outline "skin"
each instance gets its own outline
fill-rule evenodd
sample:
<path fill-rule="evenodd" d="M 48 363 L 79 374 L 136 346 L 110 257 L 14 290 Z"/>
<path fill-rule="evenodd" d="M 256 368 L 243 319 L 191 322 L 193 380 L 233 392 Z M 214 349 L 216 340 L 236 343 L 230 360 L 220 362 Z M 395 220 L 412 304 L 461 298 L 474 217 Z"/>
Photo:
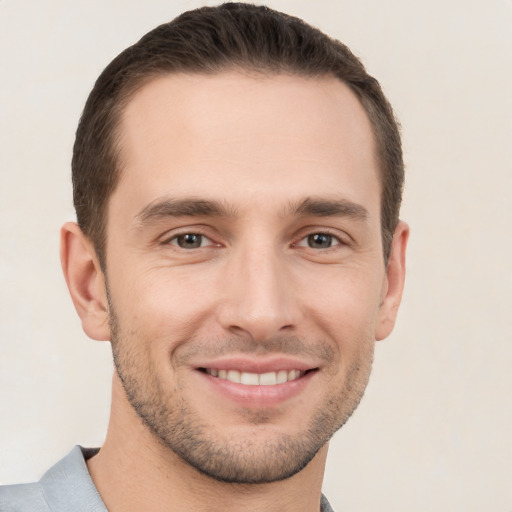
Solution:
<path fill-rule="evenodd" d="M 346 86 L 334 78 L 310 79 L 293 76 L 265 76 L 227 72 L 212 76 L 176 75 L 157 78 L 144 86 L 128 104 L 121 123 L 122 177 L 108 204 L 106 277 L 102 273 L 91 243 L 72 222 L 62 227 L 62 266 L 85 332 L 93 339 L 112 341 L 117 371 L 113 379 L 112 413 L 106 440 L 99 454 L 88 462 L 90 473 L 109 511 L 210 510 L 318 510 L 328 438 L 348 419 L 360 400 L 369 377 L 375 340 L 384 339 L 393 329 L 403 287 L 408 226 L 401 222 L 396 229 L 389 263 L 383 261 L 380 216 L 380 183 L 370 123 L 357 99 Z M 292 383 L 265 387 L 234 385 L 205 374 L 203 367 L 236 368 L 262 373 L 282 367 L 298 367 L 306 373 Z"/>

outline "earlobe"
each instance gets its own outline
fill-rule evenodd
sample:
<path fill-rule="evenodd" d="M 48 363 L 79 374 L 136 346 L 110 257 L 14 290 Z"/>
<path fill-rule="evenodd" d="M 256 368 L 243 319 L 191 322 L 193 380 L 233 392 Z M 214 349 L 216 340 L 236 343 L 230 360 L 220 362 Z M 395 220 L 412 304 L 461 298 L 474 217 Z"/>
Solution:
<path fill-rule="evenodd" d="M 386 270 L 386 277 L 383 289 L 383 299 L 380 307 L 378 323 L 375 336 L 377 340 L 381 340 L 387 337 L 393 330 L 402 296 L 405 278 L 406 247 L 409 235 L 409 226 L 404 222 L 400 221 L 397 226 L 394 233 L 390 255 Z"/>
<path fill-rule="evenodd" d="M 61 229 L 61 246 L 60 251 L 62 268 L 67 285 L 76 310 L 81 319 L 83 329 L 90 338 L 97 340 L 110 340 L 110 334 L 108 315 L 108 306 L 104 276 L 92 243 L 83 233 L 76 223 L 68 222 Z"/>

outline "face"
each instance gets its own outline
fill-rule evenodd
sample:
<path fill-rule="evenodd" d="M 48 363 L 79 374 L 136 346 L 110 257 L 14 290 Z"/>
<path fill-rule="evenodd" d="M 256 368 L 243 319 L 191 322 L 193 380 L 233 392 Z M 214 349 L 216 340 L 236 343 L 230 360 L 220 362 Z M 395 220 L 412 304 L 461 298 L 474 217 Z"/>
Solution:
<path fill-rule="evenodd" d="M 352 413 L 361 398 L 369 376 L 375 339 L 387 335 L 389 277 L 383 259 L 380 224 L 380 188 L 369 121 L 354 95 L 338 80 L 225 73 L 213 76 L 177 75 L 158 78 L 141 88 L 128 105 L 121 124 L 122 178 L 109 203 L 106 268 L 111 336 L 116 367 L 125 392 L 124 399 L 143 421 L 156 443 L 207 475 L 227 482 L 269 482 L 289 477 L 304 467 Z"/>

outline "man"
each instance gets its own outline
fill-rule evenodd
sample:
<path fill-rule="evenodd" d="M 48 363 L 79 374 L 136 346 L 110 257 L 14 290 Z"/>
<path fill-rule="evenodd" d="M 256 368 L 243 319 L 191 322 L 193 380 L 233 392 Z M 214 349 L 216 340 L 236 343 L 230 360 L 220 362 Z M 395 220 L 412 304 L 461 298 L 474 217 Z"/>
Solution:
<path fill-rule="evenodd" d="M 391 108 L 377 83 L 345 46 L 297 19 L 263 8 L 240 3 L 191 11 L 152 31 L 117 57 L 100 76 L 86 104 L 77 132 L 73 158 L 74 200 L 78 222 L 62 227 L 61 254 L 64 275 L 85 332 L 95 340 L 111 340 L 115 365 L 111 418 L 102 450 L 75 449 L 36 483 L 0 489 L 0 510 L 78 511 L 251 510 L 330 511 L 321 486 L 329 438 L 346 422 L 360 401 L 369 377 L 375 340 L 385 339 L 393 327 L 403 287 L 408 227 L 398 218 L 404 174 L 399 133 Z"/>

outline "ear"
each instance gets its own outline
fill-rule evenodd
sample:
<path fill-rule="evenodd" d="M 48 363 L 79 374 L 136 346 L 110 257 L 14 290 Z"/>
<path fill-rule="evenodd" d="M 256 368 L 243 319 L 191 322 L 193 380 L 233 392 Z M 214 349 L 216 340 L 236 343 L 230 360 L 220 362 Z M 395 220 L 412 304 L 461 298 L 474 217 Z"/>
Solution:
<path fill-rule="evenodd" d="M 84 234 L 76 223 L 68 222 L 61 228 L 61 245 L 60 252 L 62 268 L 67 285 L 76 310 L 81 319 L 83 331 L 91 338 L 97 340 L 110 340 L 110 334 L 107 297 L 104 277 L 93 244 Z"/>
<path fill-rule="evenodd" d="M 404 222 L 400 221 L 395 230 L 392 242 L 391 250 L 386 270 L 386 275 L 383 287 L 382 296 L 376 332 L 376 340 L 381 340 L 387 337 L 392 331 L 395 324 L 399 306 L 401 301 L 405 277 L 406 248 L 409 235 L 409 226 Z"/>

